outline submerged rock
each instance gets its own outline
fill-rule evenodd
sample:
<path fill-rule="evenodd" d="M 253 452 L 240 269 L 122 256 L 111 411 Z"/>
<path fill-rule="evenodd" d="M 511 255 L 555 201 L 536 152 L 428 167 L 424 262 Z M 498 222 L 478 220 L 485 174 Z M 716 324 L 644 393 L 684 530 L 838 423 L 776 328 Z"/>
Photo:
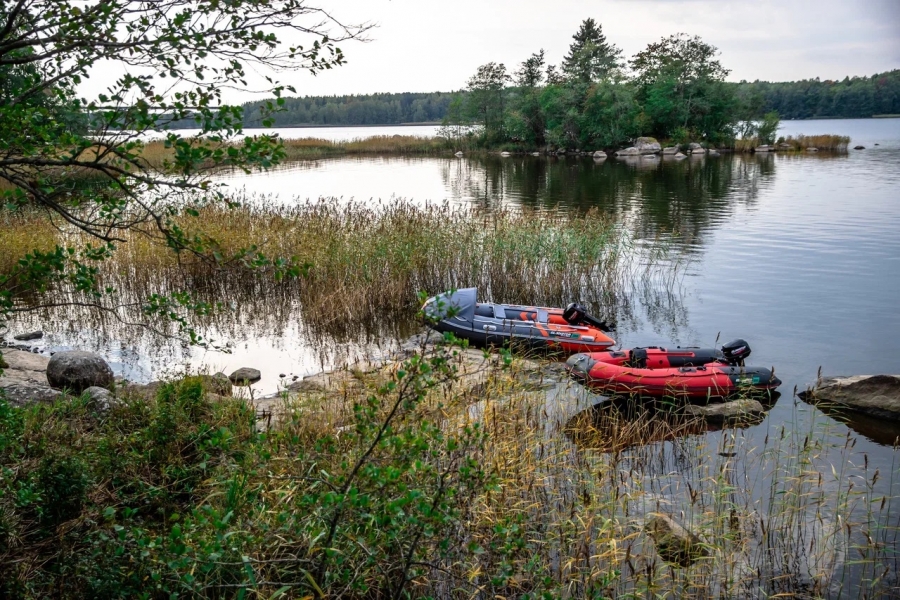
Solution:
<path fill-rule="evenodd" d="M 615 152 L 615 156 L 636 156 L 640 155 L 640 151 L 635 147 L 631 147 L 622 149 Z"/>
<path fill-rule="evenodd" d="M 858 145 L 854 147 L 854 150 L 864 150 L 865 148 L 865 147 L 861 145 Z"/>
<path fill-rule="evenodd" d="M 88 388 L 94 386 L 105 388 L 110 388 L 114 382 L 113 372 L 105 360 L 96 353 L 75 350 L 71 351 L 59 352 L 53 355 L 47 366 L 47 379 L 51 387 L 58 389 L 65 389 L 79 394 Z"/>
<path fill-rule="evenodd" d="M 656 514 L 645 522 L 644 529 L 654 541 L 658 554 L 667 562 L 684 567 L 689 566 L 702 557 L 709 555 L 700 538 L 665 514 Z"/>
<path fill-rule="evenodd" d="M 605 152 L 598 150 L 593 153 L 593 158 L 597 160 L 605 160 L 607 159 L 607 155 Z"/>
<path fill-rule="evenodd" d="M 678 159 L 682 159 L 686 158 L 686 155 L 680 152 L 677 152 L 673 157 L 673 158 Z"/>
<path fill-rule="evenodd" d="M 885 419 L 900 420 L 900 375 L 856 375 L 858 376 L 822 378 L 811 390 L 798 394 L 805 400 L 812 403 L 825 403 Z"/>
<path fill-rule="evenodd" d="M 242 367 L 231 373 L 228 377 L 233 384 L 239 386 L 248 386 L 261 380 L 261 372 L 255 368 Z"/>
<path fill-rule="evenodd" d="M 761 403 L 754 399 L 739 399 L 726 402 L 709 404 L 704 406 L 691 404 L 687 405 L 684 410 L 685 414 L 694 417 L 702 418 L 709 423 L 719 424 L 760 421 L 765 413 L 765 409 Z"/>
<path fill-rule="evenodd" d="M 30 341 L 39 339 L 43 338 L 44 333 L 40 330 L 22 334 L 14 336 L 14 340 L 21 341 Z"/>
<path fill-rule="evenodd" d="M 711 156 L 718 156 L 720 155 L 718 151 L 714 149 L 710 149 L 708 152 L 708 155 Z"/>

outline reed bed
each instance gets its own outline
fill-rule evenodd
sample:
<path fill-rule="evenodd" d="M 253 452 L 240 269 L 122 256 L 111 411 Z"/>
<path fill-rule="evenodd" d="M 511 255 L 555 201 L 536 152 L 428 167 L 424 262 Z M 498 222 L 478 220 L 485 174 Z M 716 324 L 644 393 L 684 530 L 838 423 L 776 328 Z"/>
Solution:
<path fill-rule="evenodd" d="M 591 298 L 598 313 L 606 315 L 626 288 L 650 272 L 663 260 L 656 248 L 638 249 L 627 231 L 596 211 L 579 217 L 559 212 L 500 211 L 489 214 L 447 204 L 418 206 L 404 201 L 372 206 L 327 200 L 289 205 L 263 201 L 247 202 L 232 210 L 218 205 L 201 207 L 197 217 L 184 217 L 180 224 L 199 234 L 217 239 L 217 252 L 227 260 L 218 263 L 172 252 L 145 231 L 134 231 L 118 249 L 114 258 L 99 265 L 103 285 L 115 288 L 122 303 L 138 303 L 151 295 L 190 290 L 205 301 L 233 304 L 252 314 L 255 305 L 266 305 L 266 313 L 297 314 L 313 329 L 338 332 L 362 326 L 370 331 L 382 323 L 412 320 L 419 305 L 418 292 L 438 293 L 453 288 L 476 286 L 484 299 L 561 305 L 576 299 Z M 310 266 L 305 277 L 277 282 L 266 269 L 248 270 L 244 261 L 228 262 L 227 257 L 251 246 L 268 257 L 291 257 Z M 25 234 L 3 237 L 8 256 L 20 256 L 36 245 L 54 243 L 50 230 Z M 72 233 L 66 242 L 77 244 L 84 240 Z M 67 295 L 66 289 L 58 288 L 53 293 Z M 222 319 L 237 317 L 231 310 Z"/>
<path fill-rule="evenodd" d="M 788 136 L 783 142 L 789 145 L 791 150 L 804 151 L 814 148 L 820 151 L 837 152 L 846 152 L 849 144 L 851 140 L 849 136 L 830 135 L 814 135 L 812 136 L 802 135 L 795 136 Z"/>

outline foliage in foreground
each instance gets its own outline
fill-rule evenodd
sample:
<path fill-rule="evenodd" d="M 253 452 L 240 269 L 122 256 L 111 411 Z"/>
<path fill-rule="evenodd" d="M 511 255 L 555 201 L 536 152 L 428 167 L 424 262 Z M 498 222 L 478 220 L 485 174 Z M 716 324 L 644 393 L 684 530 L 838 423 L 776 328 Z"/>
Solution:
<path fill-rule="evenodd" d="M 466 389 L 455 375 L 455 349 L 415 357 L 378 375 L 347 374 L 351 382 L 331 393 L 312 391 L 279 406 L 272 430 L 258 433 L 255 413 L 240 401 L 206 395 L 201 379 L 189 378 L 163 386 L 153 401 L 131 400 L 100 416 L 81 398 L 19 410 L 0 403 L 0 580 L 9 597 L 273 597 L 430 597 L 743 598 L 758 592 L 809 597 L 889 597 L 898 590 L 897 466 L 879 469 L 853 450 L 854 442 L 812 424 L 808 430 L 772 426 L 764 441 L 737 430 L 696 436 L 696 424 L 668 424 L 668 416 L 640 411 L 634 418 L 612 412 L 598 418 L 588 409 L 566 423 L 566 397 L 552 395 L 517 369 L 489 370 L 482 384 Z M 669 514 L 699 535 L 704 550 L 693 564 L 669 564 L 657 553 L 643 523 L 655 513 Z"/>

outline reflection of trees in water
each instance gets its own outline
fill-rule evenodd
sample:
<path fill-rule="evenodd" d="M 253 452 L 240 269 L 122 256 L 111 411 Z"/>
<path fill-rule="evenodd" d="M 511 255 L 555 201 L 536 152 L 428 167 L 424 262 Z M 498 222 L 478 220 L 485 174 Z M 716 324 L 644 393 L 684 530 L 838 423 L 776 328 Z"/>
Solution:
<path fill-rule="evenodd" d="M 639 237 L 650 238 L 674 232 L 691 241 L 701 241 L 704 234 L 730 217 L 735 206 L 754 203 L 762 186 L 774 176 L 775 162 L 772 157 L 737 156 L 727 155 L 718 157 L 696 157 L 683 160 L 659 159 L 608 160 L 602 163 L 586 159 L 533 157 L 519 158 L 482 157 L 446 161 L 442 166 L 442 176 L 452 198 L 469 201 L 487 209 L 509 204 L 538 209 L 563 207 L 581 210 L 596 208 L 631 226 Z"/>

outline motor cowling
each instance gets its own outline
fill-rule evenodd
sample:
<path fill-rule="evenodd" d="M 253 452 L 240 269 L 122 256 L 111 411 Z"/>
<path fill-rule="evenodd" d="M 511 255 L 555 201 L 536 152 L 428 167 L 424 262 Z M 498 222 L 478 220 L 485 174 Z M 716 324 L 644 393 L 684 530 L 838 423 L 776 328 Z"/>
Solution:
<path fill-rule="evenodd" d="M 736 339 L 722 346 L 722 352 L 727 363 L 734 365 L 743 365 L 744 360 L 751 354 L 751 349 L 748 343 L 742 339 Z"/>
<path fill-rule="evenodd" d="M 597 328 L 604 332 L 609 332 L 613 331 L 613 327 L 601 320 L 587 313 L 587 309 L 582 305 L 572 302 L 564 310 L 562 315 L 564 320 L 571 325 L 576 325 L 587 324 Z"/>

